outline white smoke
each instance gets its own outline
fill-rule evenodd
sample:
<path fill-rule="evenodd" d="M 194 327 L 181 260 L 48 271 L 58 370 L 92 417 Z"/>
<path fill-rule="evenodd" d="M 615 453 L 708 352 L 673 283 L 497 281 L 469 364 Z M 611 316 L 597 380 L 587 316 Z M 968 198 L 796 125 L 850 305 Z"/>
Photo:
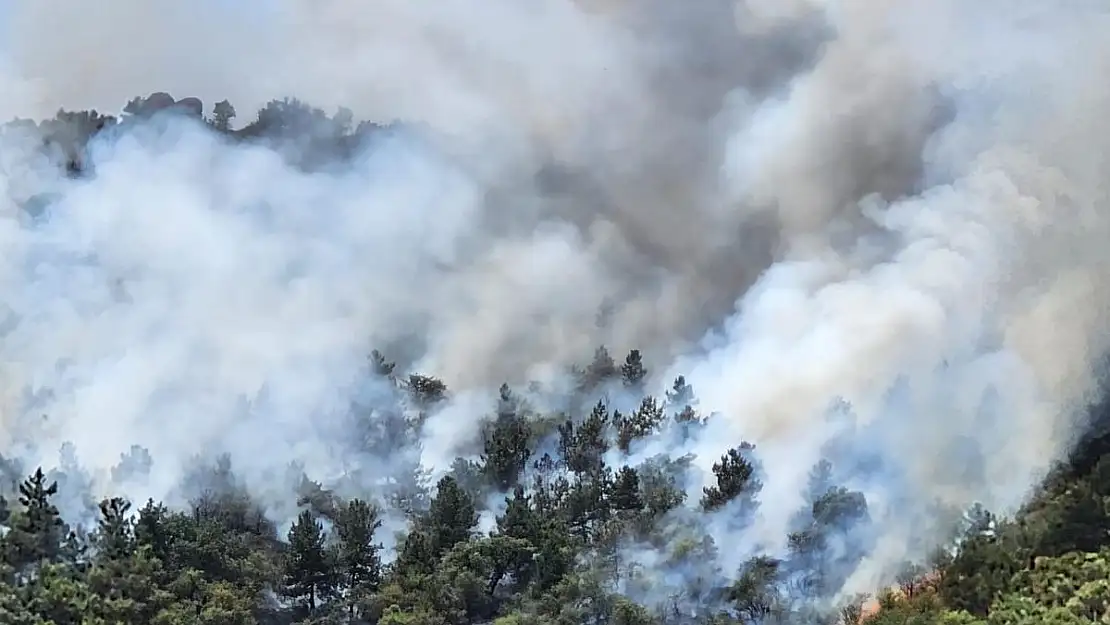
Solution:
<path fill-rule="evenodd" d="M 152 451 L 155 480 L 136 496 L 168 497 L 193 455 L 227 450 L 248 481 L 263 489 L 274 470 L 298 460 L 315 476 L 346 470 L 334 446 L 346 436 L 335 416 L 350 400 L 354 375 L 371 344 L 415 342 L 417 369 L 443 377 L 460 399 L 430 422 L 425 460 L 439 467 L 474 436 L 496 384 L 555 374 L 602 343 L 668 363 L 657 383 L 686 374 L 707 410 L 723 413 L 692 446 L 704 468 L 742 439 L 757 443 L 767 475 L 760 515 L 745 544 L 780 544 L 809 468 L 830 449 L 842 464 L 864 449 L 882 462 L 854 478 L 869 497 L 879 547 L 845 590 L 869 589 L 925 547 L 909 539 L 945 532 L 939 510 L 980 502 L 1002 511 L 1017 505 L 1081 432 L 1081 413 L 1099 387 L 1093 364 L 1107 350 L 1107 118 L 1110 9 L 1095 1 L 912 0 L 816 2 L 571 2 L 278 2 L 247 8 L 220 2 L 106 2 L 95 10 L 68 0 L 43 1 L 8 7 L 9 42 L 0 74 L 0 113 L 50 116 L 58 107 L 115 110 L 132 97 L 160 90 L 234 103 L 245 117 L 272 97 L 296 96 L 323 107 L 347 106 L 366 119 L 423 121 L 443 137 L 446 157 L 402 138 L 383 141 L 340 172 L 300 173 L 267 149 L 229 144 L 186 122 L 99 147 L 91 180 L 67 181 L 19 158 L 28 148 L 13 139 L 0 154 L 8 200 L 0 227 L 0 292 L 16 320 L 2 342 L 5 435 L 32 444 L 27 460 L 50 465 L 63 441 L 72 441 L 83 465 L 105 471 L 134 443 Z M 15 203 L 42 189 L 61 193 L 43 223 L 19 219 Z M 552 190 L 534 181 L 554 163 L 568 174 Z M 836 399 L 849 401 L 854 424 L 828 416 Z M 23 390 L 52 389 L 28 403 Z"/>
<path fill-rule="evenodd" d="M 708 354 L 680 365 L 705 402 L 729 416 L 712 424 L 708 440 L 752 439 L 762 443 L 768 479 L 762 517 L 767 529 L 781 527 L 796 503 L 778 495 L 796 491 L 818 443 L 828 443 L 841 434 L 825 415 L 834 399 L 851 403 L 863 444 L 883 459 L 885 468 L 862 482 L 878 522 L 880 549 L 847 590 L 873 589 L 901 558 L 924 556 L 909 545 L 923 531 L 938 539 L 947 528 L 931 523 L 937 501 L 958 508 L 979 501 L 996 510 L 1013 510 L 1074 441 L 1083 412 L 1098 390 L 1094 366 L 1107 347 L 1105 238 L 1109 222 L 1102 146 L 1109 92 L 1093 78 L 1108 60 L 1097 34 L 1110 14 L 1093 4 L 977 4 L 900 2 L 883 4 L 839 3 L 836 19 L 840 36 L 811 71 L 796 78 L 783 98 L 749 118 L 741 134 L 740 197 L 774 205 L 799 231 L 787 241 L 785 255 L 747 292 Z M 866 197 L 854 200 L 860 222 L 847 240 L 833 212 L 851 208 L 837 203 L 845 186 L 859 181 L 843 172 L 860 161 L 838 160 L 837 154 L 863 142 L 876 163 L 914 143 L 926 117 L 921 93 L 933 85 L 951 100 L 955 116 L 926 146 L 919 190 L 892 201 Z"/>

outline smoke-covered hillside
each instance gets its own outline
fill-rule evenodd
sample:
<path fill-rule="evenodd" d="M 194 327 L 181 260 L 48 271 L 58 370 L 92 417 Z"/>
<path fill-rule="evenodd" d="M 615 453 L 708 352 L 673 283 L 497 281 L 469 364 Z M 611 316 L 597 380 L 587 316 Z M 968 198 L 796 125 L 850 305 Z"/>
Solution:
<path fill-rule="evenodd" d="M 850 616 L 861 595 L 933 569 L 931 603 L 885 611 L 951 608 L 948 620 L 983 615 L 1034 558 L 1099 551 L 1105 537 L 1059 546 L 1075 523 L 1101 524 L 1100 431 L 1088 432 L 1110 341 L 1110 201 L 1106 152 L 1110 8 L 1092 1 L 800 0 L 397 2 L 279 0 L 265 6 L 113 0 L 96 10 L 65 0 L 8 6 L 0 61 L 0 159 L 0 450 L 4 463 L 2 623 L 384 622 L 413 624 L 819 622 Z M 1052 498 L 1084 479 L 1091 497 L 1073 506 Z M 1003 571 L 969 598 L 984 561 Z"/>

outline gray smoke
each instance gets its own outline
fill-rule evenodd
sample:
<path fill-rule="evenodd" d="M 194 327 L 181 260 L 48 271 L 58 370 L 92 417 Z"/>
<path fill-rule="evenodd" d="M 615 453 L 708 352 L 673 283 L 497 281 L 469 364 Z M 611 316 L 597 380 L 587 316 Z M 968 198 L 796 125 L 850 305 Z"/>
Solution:
<path fill-rule="evenodd" d="M 588 359 L 596 345 L 641 349 L 658 366 L 656 388 L 685 373 L 708 410 L 721 412 L 705 435 L 678 448 L 664 436 L 636 454 L 695 452 L 702 470 L 741 439 L 756 442 L 767 475 L 760 515 L 742 537 L 719 527 L 718 544 L 780 548 L 810 467 L 825 453 L 842 465 L 873 457 L 853 478 L 869 497 L 877 547 L 844 591 L 869 590 L 945 534 L 950 511 L 978 502 L 1002 511 L 1017 505 L 1083 429 L 1081 414 L 1099 388 L 1094 363 L 1107 349 L 1108 274 L 1107 130 L 1110 8 L 1092 0 L 870 0 L 604 1 L 281 2 L 243 4 L 114 0 L 93 11 L 73 0 L 43 0 L 11 7 L 0 81 L 0 115 L 43 116 L 61 107 L 114 110 L 134 96 L 161 90 L 254 110 L 273 97 L 294 96 L 326 108 L 348 106 L 361 118 L 419 122 L 432 130 L 432 147 L 399 137 L 379 143 L 341 171 L 305 174 L 263 148 L 232 145 L 185 121 L 99 146 L 95 178 L 74 182 L 25 157 L 27 143 L 10 137 L 3 146 L 0 288 L 12 319 L 1 347 L 4 436 L 30 463 L 58 464 L 58 447 L 69 440 L 80 462 L 101 476 L 135 443 L 150 450 L 155 478 L 132 496 L 168 497 L 194 455 L 224 450 L 255 490 L 277 492 L 281 468 L 296 460 L 313 476 L 337 476 L 350 468 L 334 448 L 348 435 L 334 416 L 350 405 L 356 375 L 370 345 L 399 344 L 416 370 L 442 377 L 455 392 L 451 405 L 427 424 L 423 461 L 438 469 L 475 438 L 497 384 L 540 379 L 557 384 L 568 364 Z M 19 218 L 16 204 L 43 190 L 59 194 L 47 220 L 32 225 Z M 840 399 L 852 405 L 848 418 L 829 411 Z"/>

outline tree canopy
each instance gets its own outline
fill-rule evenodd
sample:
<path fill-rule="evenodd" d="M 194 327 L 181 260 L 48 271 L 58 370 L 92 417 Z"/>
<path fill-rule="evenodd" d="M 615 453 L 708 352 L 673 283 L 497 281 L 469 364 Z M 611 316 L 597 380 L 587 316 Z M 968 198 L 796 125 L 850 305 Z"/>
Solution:
<path fill-rule="evenodd" d="M 0 493 L 0 623 L 15 625 L 378 623 L 389 625 L 497 625 L 835 623 L 986 625 L 1110 623 L 1110 457 L 1105 436 L 1086 440 L 1071 463 L 1055 472 L 1030 504 L 1012 519 L 975 508 L 957 541 L 926 562 L 907 563 L 896 587 L 867 596 L 843 597 L 844 583 L 870 549 L 871 513 L 866 495 L 842 480 L 828 459 L 812 467 L 806 498 L 794 517 L 785 549 L 753 554 L 732 570 L 722 570 L 723 553 L 740 548 L 713 539 L 719 523 L 739 532 L 759 514 L 765 480 L 756 445 L 740 440 L 713 462 L 708 484 L 690 498 L 685 485 L 692 459 L 644 455 L 642 442 L 666 430 L 683 440 L 716 417 L 699 413 L 696 390 L 681 375 L 661 394 L 648 387 L 649 364 L 638 349 L 616 358 L 602 345 L 577 372 L 574 398 L 566 410 L 544 412 L 532 407 L 521 391 L 502 384 L 483 428 L 480 451 L 434 476 L 415 457 L 392 452 L 413 447 L 427 418 L 452 395 L 442 379 L 400 369 L 379 350 L 370 352 L 368 373 L 391 391 L 372 407 L 352 405 L 350 417 L 364 453 L 391 458 L 386 488 L 359 493 L 354 479 L 341 489 L 315 482 L 294 465 L 289 468 L 297 487 L 295 513 L 283 518 L 240 484 L 228 458 L 205 470 L 190 506 L 127 500 L 121 492 L 97 502 L 94 522 L 64 518 L 58 507 L 59 483 L 80 476 L 38 468 Z M 329 115 L 293 98 L 269 102 L 251 122 L 235 130 L 236 108 L 227 100 L 216 103 L 207 118 L 201 100 L 158 93 L 128 101 L 121 116 L 61 111 L 50 121 L 9 123 L 5 133 L 34 127 L 69 176 L 90 174 L 87 152 L 92 139 L 138 122 L 176 114 L 199 122 L 231 141 L 294 142 L 296 166 L 312 168 L 343 160 L 387 127 L 355 120 L 347 109 Z M 148 472 L 157 459 L 138 446 L 124 455 L 112 478 L 119 483 Z M 598 389 L 612 389 L 630 401 L 619 409 Z"/>

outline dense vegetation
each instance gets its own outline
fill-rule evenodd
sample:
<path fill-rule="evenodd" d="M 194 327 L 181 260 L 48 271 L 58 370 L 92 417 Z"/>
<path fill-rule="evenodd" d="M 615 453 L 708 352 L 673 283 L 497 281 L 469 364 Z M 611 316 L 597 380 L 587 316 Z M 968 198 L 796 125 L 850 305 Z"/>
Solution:
<path fill-rule="evenodd" d="M 807 500 L 792 524 L 787 553 L 749 557 L 737 570 L 721 570 L 719 554 L 738 547 L 713 541 L 712 522 L 738 532 L 760 511 L 762 472 L 754 446 L 739 441 L 713 465 L 713 484 L 691 501 L 684 487 L 692 458 L 616 453 L 643 450 L 642 441 L 656 436 L 692 437 L 715 416 L 700 413 L 695 392 L 681 376 L 659 397 L 645 389 L 646 365 L 635 350 L 617 362 L 601 347 L 591 362 L 573 372 L 577 385 L 561 411 L 536 409 L 525 389 L 500 388 L 497 409 L 485 422 L 479 455 L 461 458 L 433 484 L 414 454 L 427 418 L 450 399 L 450 389 L 433 377 L 404 372 L 375 350 L 367 360 L 367 381 L 383 389 L 370 404 L 351 404 L 352 447 L 385 463 L 364 468 L 327 487 L 290 465 L 299 511 L 287 531 L 244 485 L 226 457 L 198 467 L 185 508 L 116 498 L 85 502 L 92 516 L 63 519 L 56 499 L 66 492 L 89 496 L 78 465 L 45 472 L 5 461 L 0 505 L 0 624 L 112 624 L 379 623 L 394 625 L 530 624 L 807 623 L 1089 623 L 1110 621 L 1110 461 L 1103 457 L 1098 436 L 1087 441 L 1069 466 L 1059 468 L 1032 503 L 1012 520 L 975 507 L 949 549 L 939 549 L 931 561 L 906 565 L 899 588 L 878 594 L 879 612 L 865 615 L 865 596 L 843 601 L 837 593 L 867 550 L 868 503 L 862 493 L 846 488 L 837 467 L 824 460 L 812 468 Z M 314 167 L 344 160 L 382 128 L 366 122 L 355 127 L 349 111 L 330 116 L 296 101 L 273 101 L 242 129 L 232 130 L 233 107 L 221 101 L 205 124 L 235 141 L 265 141 L 288 148 L 299 166 Z M 45 123 L 14 121 L 5 130 L 33 128 L 71 176 L 87 175 L 89 140 L 168 110 L 200 119 L 201 102 L 157 94 L 129 102 L 124 119 L 64 111 Z M 137 447 L 120 459 L 119 482 L 138 479 L 157 461 Z"/>

